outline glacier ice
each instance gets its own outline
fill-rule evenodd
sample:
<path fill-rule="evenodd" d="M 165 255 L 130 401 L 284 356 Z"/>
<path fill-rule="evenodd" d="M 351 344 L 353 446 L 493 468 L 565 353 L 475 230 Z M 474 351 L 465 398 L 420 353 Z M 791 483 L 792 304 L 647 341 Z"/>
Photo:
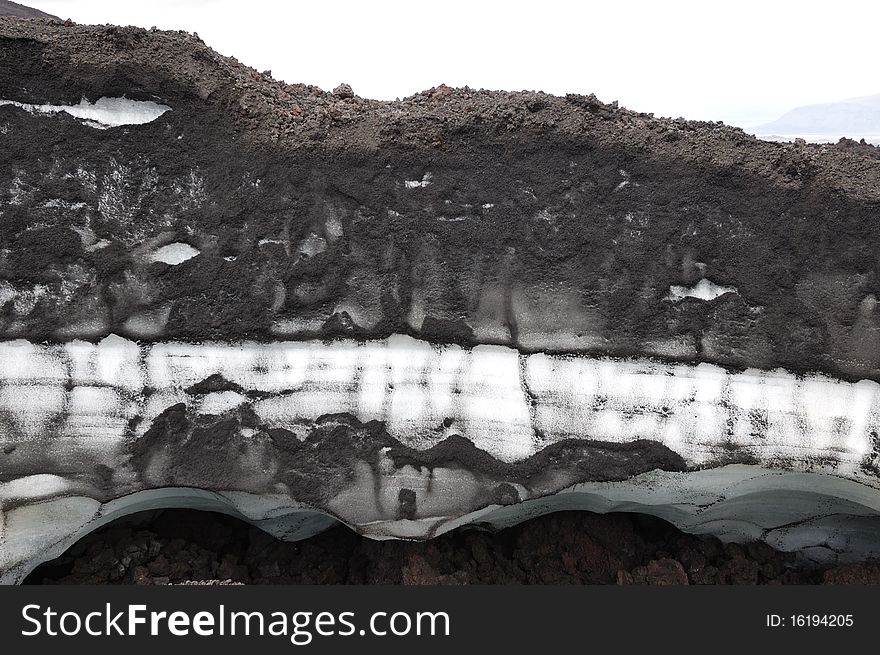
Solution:
<path fill-rule="evenodd" d="M 152 101 L 138 101 L 125 98 L 100 97 L 95 103 L 90 103 L 87 99 L 83 98 L 78 105 L 29 104 L 10 100 L 0 99 L 0 106 L 7 105 L 12 105 L 32 113 L 45 114 L 54 114 L 63 112 L 83 121 L 84 124 L 95 128 L 104 129 L 126 125 L 141 125 L 154 121 L 166 112 L 172 109 L 168 106 Z"/>
<path fill-rule="evenodd" d="M 154 262 L 160 262 L 172 265 L 178 265 L 200 254 L 200 251 L 186 243 L 180 242 L 176 242 L 163 246 L 150 255 L 150 260 Z"/>
<path fill-rule="evenodd" d="M 819 374 L 797 375 L 781 370 L 729 370 L 709 364 L 668 363 L 644 358 L 592 357 L 542 353 L 524 354 L 510 347 L 439 345 L 399 334 L 382 340 L 138 343 L 112 334 L 99 342 L 34 343 L 24 340 L 0 342 L 0 446 L 6 475 L 0 486 L 0 582 L 14 582 L 100 524 L 147 506 L 207 508 L 234 514 L 285 538 L 301 538 L 340 520 L 375 538 L 427 538 L 471 521 L 503 526 L 539 513 L 564 509 L 650 512 L 693 532 L 708 532 L 729 540 L 767 539 L 778 547 L 832 557 L 880 552 L 867 538 L 866 522 L 880 516 L 880 483 L 872 458 L 880 428 L 880 385 L 872 381 L 847 382 Z M 416 499 L 416 515 L 401 518 L 397 504 L 404 488 Z M 495 499 L 499 485 L 515 491 L 516 501 Z"/>
<path fill-rule="evenodd" d="M 671 286 L 667 298 L 675 302 L 682 300 L 689 297 L 707 301 L 713 300 L 727 293 L 737 293 L 736 288 L 718 285 L 703 277 L 694 285 L 690 287 L 675 285 Z"/>

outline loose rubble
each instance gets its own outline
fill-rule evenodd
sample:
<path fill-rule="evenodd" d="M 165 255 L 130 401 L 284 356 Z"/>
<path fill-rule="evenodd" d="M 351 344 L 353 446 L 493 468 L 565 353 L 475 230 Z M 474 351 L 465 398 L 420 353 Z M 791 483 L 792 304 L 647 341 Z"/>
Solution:
<path fill-rule="evenodd" d="M 122 525 L 109 526 L 85 538 L 64 556 L 37 569 L 25 583 L 166 585 L 171 584 L 402 584 L 406 585 L 493 584 L 610 584 L 627 585 L 786 584 L 880 584 L 880 562 L 866 562 L 824 567 L 806 564 L 794 554 L 778 552 L 764 543 L 724 544 L 714 538 L 684 534 L 663 521 L 643 515 L 564 512 L 546 515 L 496 533 L 463 529 L 428 542 L 378 541 L 368 540 L 341 526 L 305 541 L 290 543 L 278 541 L 257 529 L 222 515 L 169 509 L 150 519 L 131 517 Z"/>

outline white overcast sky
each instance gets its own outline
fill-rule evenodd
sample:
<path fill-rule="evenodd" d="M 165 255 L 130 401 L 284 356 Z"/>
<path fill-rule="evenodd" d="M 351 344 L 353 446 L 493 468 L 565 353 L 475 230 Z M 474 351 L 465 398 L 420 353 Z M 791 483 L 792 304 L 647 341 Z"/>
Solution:
<path fill-rule="evenodd" d="M 514 90 L 530 89 L 556 93 L 594 93 L 604 101 L 616 100 L 631 109 L 746 125 L 772 119 L 794 106 L 880 93 L 880 69 L 877 65 L 880 39 L 880 3 L 870 0 L 776 0 L 724 2 L 673 0 L 605 0 L 601 2 L 490 0 L 312 0 L 303 2 L 294 0 L 17 0 L 23 3 L 80 23 L 109 23 L 194 31 L 212 48 L 286 81 L 312 83 L 329 90 L 344 80 L 361 96 L 383 99 L 403 97 L 438 84 Z"/>

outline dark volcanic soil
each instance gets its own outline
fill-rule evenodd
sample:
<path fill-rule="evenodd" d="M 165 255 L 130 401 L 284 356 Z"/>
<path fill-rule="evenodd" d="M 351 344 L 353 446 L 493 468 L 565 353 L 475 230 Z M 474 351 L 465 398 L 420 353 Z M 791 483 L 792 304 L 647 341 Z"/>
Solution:
<path fill-rule="evenodd" d="M 156 515 L 140 515 L 87 536 L 64 556 L 34 571 L 25 584 L 179 584 L 184 583 L 305 584 L 643 584 L 880 584 L 880 564 L 871 562 L 823 567 L 805 565 L 793 555 L 776 551 L 763 543 L 723 544 L 714 538 L 684 534 L 661 520 L 643 515 L 563 512 L 540 517 L 496 533 L 464 529 L 428 542 L 376 541 L 362 538 L 343 526 L 298 543 L 283 543 L 237 520 L 217 514 L 180 510 L 167 510 Z"/>
<path fill-rule="evenodd" d="M 36 117 L 13 106 L 0 107 L 0 248 L 14 253 L 0 260 L 0 278 L 21 294 L 41 292 L 32 308 L 0 307 L 0 337 L 37 340 L 98 339 L 111 333 L 147 339 L 383 338 L 400 332 L 433 342 L 502 343 L 522 350 L 653 356 L 734 366 L 828 372 L 841 377 L 880 379 L 880 234 L 874 228 L 880 206 L 880 161 L 875 148 L 850 142 L 836 146 L 766 143 L 724 124 L 658 118 L 581 95 L 555 97 L 539 92 L 501 92 L 439 86 L 394 103 L 363 99 L 344 88 L 333 94 L 306 84 L 287 84 L 216 53 L 191 33 L 0 18 L 0 98 L 29 103 L 68 103 L 114 96 L 166 102 L 172 109 L 150 124 L 97 131 L 66 115 Z M 738 290 L 715 300 L 666 301 L 671 285 L 692 285 L 702 277 Z M 145 250 L 177 239 L 201 251 L 180 266 L 144 263 Z M 152 334 L 132 332 L 129 320 L 144 314 L 164 316 Z"/>

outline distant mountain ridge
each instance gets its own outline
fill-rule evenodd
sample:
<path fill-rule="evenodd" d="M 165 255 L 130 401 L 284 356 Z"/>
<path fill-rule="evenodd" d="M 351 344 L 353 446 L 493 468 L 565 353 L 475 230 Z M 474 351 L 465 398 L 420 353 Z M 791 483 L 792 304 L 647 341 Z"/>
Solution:
<path fill-rule="evenodd" d="M 880 135 L 880 94 L 833 102 L 797 107 L 776 120 L 756 127 L 752 131 L 757 134 L 802 134 L 846 136 L 856 138 L 871 135 Z"/>
<path fill-rule="evenodd" d="M 7 0 L 0 0 L 0 16 L 10 16 L 20 18 L 39 18 L 60 20 L 58 17 L 36 9 Z"/>

